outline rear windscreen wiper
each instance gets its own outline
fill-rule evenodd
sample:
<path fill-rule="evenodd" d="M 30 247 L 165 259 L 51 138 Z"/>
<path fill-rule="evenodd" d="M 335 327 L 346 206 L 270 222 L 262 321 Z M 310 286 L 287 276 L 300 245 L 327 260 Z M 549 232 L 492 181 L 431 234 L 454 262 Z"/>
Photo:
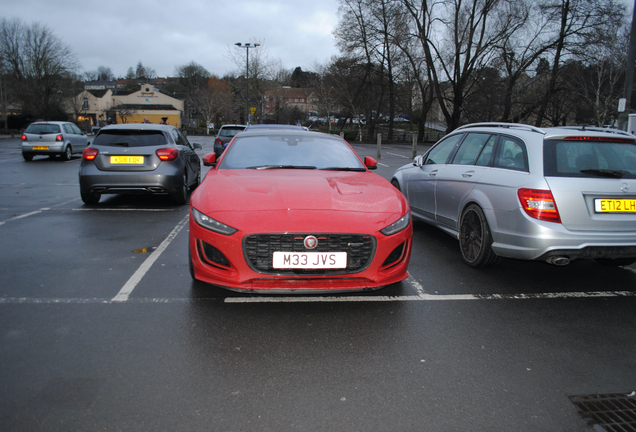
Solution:
<path fill-rule="evenodd" d="M 582 173 L 592 175 L 600 177 L 613 178 L 622 178 L 627 172 L 619 170 L 597 169 L 585 169 L 579 171 Z"/>

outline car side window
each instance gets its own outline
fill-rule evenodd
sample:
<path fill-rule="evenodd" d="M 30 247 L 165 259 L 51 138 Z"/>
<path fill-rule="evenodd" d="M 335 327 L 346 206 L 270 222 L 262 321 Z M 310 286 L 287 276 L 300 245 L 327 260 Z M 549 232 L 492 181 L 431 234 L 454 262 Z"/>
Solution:
<path fill-rule="evenodd" d="M 494 165 L 495 167 L 529 172 L 527 153 L 524 143 L 514 138 L 502 136 L 495 159 Z"/>
<path fill-rule="evenodd" d="M 176 128 L 177 136 L 178 136 L 177 143 L 180 145 L 188 146 L 188 147 L 192 148 L 191 144 L 189 142 L 183 133 L 177 129 Z"/>
<path fill-rule="evenodd" d="M 72 128 L 75 134 L 80 135 L 82 134 L 81 130 L 76 126 L 78 125 L 72 124 L 71 123 L 71 128 Z"/>
<path fill-rule="evenodd" d="M 74 133 L 73 129 L 72 129 L 70 124 L 63 124 L 64 132 L 70 134 L 74 134 Z"/>
<path fill-rule="evenodd" d="M 186 146 L 188 145 L 187 141 L 179 131 L 175 128 L 171 129 L 171 134 L 176 144 L 182 146 Z"/>
<path fill-rule="evenodd" d="M 457 134 L 450 137 L 444 139 L 432 148 L 426 157 L 423 165 L 436 164 L 446 164 L 450 155 L 454 149 L 456 145 L 461 139 L 465 134 Z"/>
<path fill-rule="evenodd" d="M 488 166 L 491 160 L 494 147 L 497 141 L 498 135 L 491 135 L 485 145 L 482 149 L 480 154 L 475 164 L 475 165 L 480 166 Z"/>
<path fill-rule="evenodd" d="M 469 133 L 463 141 L 452 161 L 453 164 L 466 165 L 473 165 L 475 164 L 490 136 L 489 134 L 473 133 Z"/>

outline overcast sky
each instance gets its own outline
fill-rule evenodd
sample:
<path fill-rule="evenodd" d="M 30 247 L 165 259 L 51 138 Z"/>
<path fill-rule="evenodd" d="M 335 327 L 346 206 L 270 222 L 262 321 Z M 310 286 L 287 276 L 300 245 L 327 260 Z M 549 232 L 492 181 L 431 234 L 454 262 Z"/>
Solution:
<path fill-rule="evenodd" d="M 130 66 L 134 69 L 140 60 L 144 66 L 154 69 L 159 77 L 174 76 L 175 67 L 195 61 L 211 73 L 220 76 L 239 69 L 229 52 L 236 50 L 235 43 L 258 42 L 263 46 L 258 48 L 268 60 L 280 61 L 283 68 L 291 70 L 299 66 L 305 71 L 310 71 L 316 62 L 324 63 L 337 53 L 332 32 L 337 23 L 338 0 L 131 0 L 88 1 L 72 0 L 0 0 L 0 8 L 3 18 L 20 18 L 24 24 L 39 22 L 46 25 L 74 52 L 81 65 L 81 72 L 95 70 L 100 66 L 110 67 L 116 77 L 124 76 Z M 245 48 L 238 53 L 244 69 Z"/>

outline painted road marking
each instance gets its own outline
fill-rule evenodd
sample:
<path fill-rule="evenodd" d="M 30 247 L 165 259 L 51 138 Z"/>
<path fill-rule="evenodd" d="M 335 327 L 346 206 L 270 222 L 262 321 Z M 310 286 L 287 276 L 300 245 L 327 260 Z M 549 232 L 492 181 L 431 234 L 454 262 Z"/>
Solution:
<path fill-rule="evenodd" d="M 321 296 L 317 297 L 309 296 L 279 296 L 208 298 L 127 298 L 123 300 L 99 298 L 39 298 L 17 297 L 0 297 L 0 304 L 86 304 L 141 303 L 170 304 L 208 301 L 230 303 L 307 303 L 344 302 L 399 302 L 422 301 L 464 301 L 487 300 L 534 300 L 582 298 L 636 297 L 636 292 L 628 291 L 598 291 L 596 292 L 567 292 L 520 294 L 491 294 L 485 295 L 471 294 L 437 295 L 424 294 L 404 296 Z"/>
<path fill-rule="evenodd" d="M 164 251 L 166 249 L 189 220 L 189 213 L 181 220 L 168 236 L 160 245 L 157 249 L 154 250 L 131 277 L 112 300 L 112 302 L 126 302 L 133 290 L 149 270 L 154 263 Z"/>

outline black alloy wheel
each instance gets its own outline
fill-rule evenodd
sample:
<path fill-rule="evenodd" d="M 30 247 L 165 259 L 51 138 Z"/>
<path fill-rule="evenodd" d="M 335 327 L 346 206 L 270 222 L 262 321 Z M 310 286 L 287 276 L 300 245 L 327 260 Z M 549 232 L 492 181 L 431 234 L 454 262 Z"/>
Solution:
<path fill-rule="evenodd" d="M 472 267 L 479 268 L 495 265 L 500 261 L 500 257 L 495 254 L 491 247 L 493 240 L 489 227 L 484 214 L 481 208 L 474 204 L 470 204 L 463 212 L 460 221 L 459 240 L 462 257 L 465 263 Z"/>

